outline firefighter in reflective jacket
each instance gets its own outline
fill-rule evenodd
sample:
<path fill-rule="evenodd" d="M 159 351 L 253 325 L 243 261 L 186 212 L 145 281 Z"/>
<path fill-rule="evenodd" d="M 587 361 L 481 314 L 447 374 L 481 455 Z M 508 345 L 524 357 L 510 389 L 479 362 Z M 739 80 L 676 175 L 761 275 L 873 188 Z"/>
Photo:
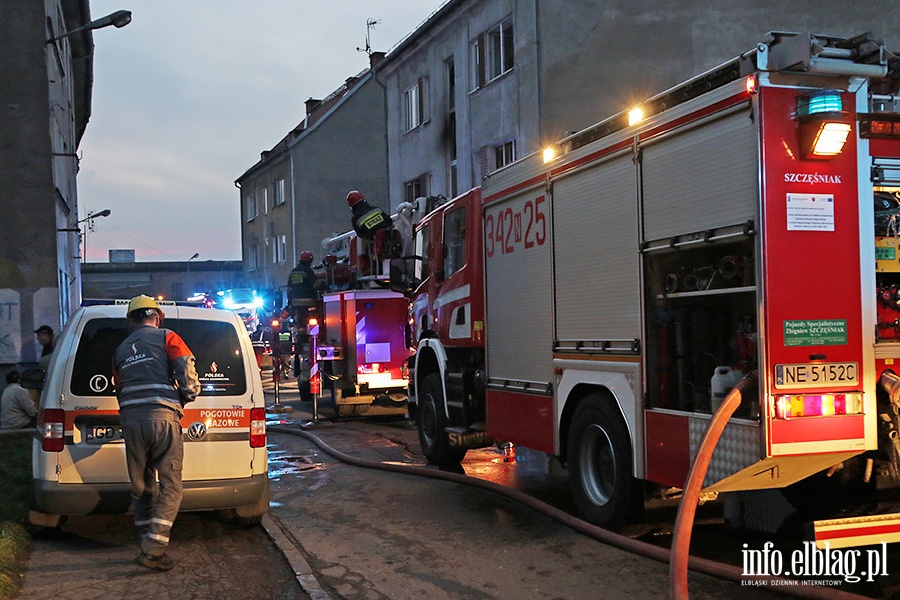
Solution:
<path fill-rule="evenodd" d="M 290 272 L 287 284 L 289 296 L 289 306 L 296 308 L 307 308 L 315 305 L 317 297 L 317 277 L 311 266 L 314 258 L 312 252 L 305 250 L 300 254 L 297 266 Z M 299 319 L 299 314 L 294 316 Z"/>
<path fill-rule="evenodd" d="M 392 227 L 392 220 L 390 216 L 381 209 L 370 205 L 366 201 L 362 193 L 355 190 L 350 192 L 347 197 L 348 204 L 351 208 L 352 216 L 352 223 L 354 230 L 360 238 L 368 240 L 373 239 L 375 232 L 380 229 L 388 229 Z"/>
<path fill-rule="evenodd" d="M 149 296 L 141 295 L 132 299 L 128 306 L 127 317 L 134 330 L 115 350 L 113 362 L 113 374 L 120 411 L 135 523 L 140 535 L 141 554 L 136 558 L 139 565 L 158 570 L 170 570 L 175 563 L 166 553 L 170 532 L 182 499 L 182 472 L 183 450 L 181 419 L 184 405 L 194 400 L 201 390 L 193 354 L 179 335 L 171 330 L 160 328 L 164 315 L 158 304 Z"/>

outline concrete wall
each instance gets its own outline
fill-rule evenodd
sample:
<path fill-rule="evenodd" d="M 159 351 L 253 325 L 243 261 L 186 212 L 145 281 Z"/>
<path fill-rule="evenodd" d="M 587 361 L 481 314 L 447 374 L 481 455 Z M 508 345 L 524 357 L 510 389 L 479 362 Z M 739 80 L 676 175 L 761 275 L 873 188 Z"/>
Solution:
<path fill-rule="evenodd" d="M 405 183 L 426 174 L 428 182 L 426 194 L 452 196 L 450 176 L 450 146 L 452 141 L 448 122 L 450 107 L 447 61 L 453 60 L 455 67 L 455 98 L 457 158 L 457 191 L 461 192 L 479 184 L 485 171 L 493 168 L 493 147 L 511 140 L 519 147 L 524 141 L 538 138 L 537 85 L 537 48 L 533 37 L 535 13 L 534 0 L 500 0 L 487 2 L 474 0 L 460 2 L 413 44 L 397 53 L 392 53 L 377 76 L 384 82 L 387 94 L 390 186 L 392 208 L 404 201 Z M 472 39 L 510 17 L 514 21 L 515 68 L 476 90 L 471 60 L 470 46 Z M 410 131 L 404 131 L 404 93 L 423 78 L 427 78 L 427 94 L 429 99 L 423 124 Z"/>
<path fill-rule="evenodd" d="M 541 119 L 544 137 L 553 140 L 562 138 L 566 131 L 584 128 L 753 48 L 770 31 L 805 31 L 849 37 L 869 30 L 888 41 L 890 47 L 900 51 L 900 13 L 894 0 L 824 0 L 774 0 L 766 2 L 739 2 L 735 0 L 708 2 L 685 0 L 675 3 L 662 3 L 646 0 L 540 0 L 539 5 Z"/>
<path fill-rule="evenodd" d="M 262 165 L 241 181 L 241 204 L 242 252 L 243 264 L 247 270 L 247 279 L 260 288 L 271 288 L 280 286 L 282 275 L 286 278 L 294 263 L 292 214 L 291 195 L 292 191 L 290 157 L 284 146 L 265 158 Z M 285 235 L 287 239 L 287 253 L 284 261 L 280 263 L 273 262 L 272 244 L 276 244 L 281 235 Z M 256 218 L 248 221 L 247 208 L 247 199 L 250 194 L 255 194 L 257 200 L 258 214 Z M 284 180 L 285 202 L 279 205 L 275 204 L 273 188 L 279 180 Z M 250 249 L 254 244 L 258 250 L 258 259 L 255 267 L 251 264 Z"/>
<path fill-rule="evenodd" d="M 58 330 L 81 300 L 78 267 L 79 234 L 56 231 L 75 227 L 77 217 L 75 96 L 90 98 L 84 87 L 91 84 L 82 77 L 90 72 L 91 37 L 48 44 L 48 19 L 53 33 L 62 33 L 83 22 L 87 14 L 87 0 L 46 0 L 39 2 L 17 2 L 5 4 L 0 25 L 0 139 L 0 208 L 4 214 L 3 234 L 0 238 L 0 365 L 34 362 L 39 354 L 32 330 L 44 322 Z M 78 46 L 79 64 L 77 69 L 72 60 L 73 44 Z"/>
<path fill-rule="evenodd" d="M 352 229 L 350 210 L 345 200 L 348 192 L 353 189 L 361 191 L 371 205 L 388 209 L 388 200 L 384 91 L 371 76 L 367 76 L 346 94 L 327 116 L 321 119 L 293 143 L 290 151 L 293 161 L 293 172 L 297 251 L 311 250 L 318 261 L 322 258 L 320 248 L 323 239 Z M 293 265 L 284 274 L 284 282 Z"/>
<path fill-rule="evenodd" d="M 331 96 L 320 103 L 310 101 L 310 114 L 271 151 L 264 153 L 261 160 L 239 179 L 241 190 L 242 246 L 246 285 L 262 289 L 277 289 L 284 286 L 302 251 L 312 250 L 317 262 L 321 260 L 321 243 L 323 239 L 351 229 L 350 211 L 344 199 L 351 189 L 359 189 L 374 206 L 388 207 L 387 169 L 384 92 L 379 83 L 367 73 L 350 79 Z M 286 203 L 279 206 L 272 206 L 271 182 L 282 178 L 286 180 Z M 287 240 L 286 260 L 274 263 L 272 246 L 283 234 Z M 257 195 L 258 217 L 247 221 L 247 197 L 251 192 Z M 259 249 L 257 267 L 253 269 L 249 248 L 255 243 Z M 260 191 L 269 186 L 268 210 L 264 205 Z"/>
<path fill-rule="evenodd" d="M 403 199 L 404 183 L 426 172 L 430 178 L 429 193 L 449 195 L 446 118 L 447 106 L 445 65 L 448 57 L 454 57 L 457 79 L 456 97 L 459 192 L 480 184 L 482 171 L 494 169 L 493 146 L 515 139 L 519 159 L 574 131 L 580 130 L 754 47 L 770 30 L 801 31 L 847 36 L 872 31 L 900 51 L 900 14 L 893 0 L 824 0 L 776 0 L 760 3 L 725 0 L 713 3 L 690 0 L 666 3 L 636 0 L 453 0 L 389 54 L 376 71 L 387 92 L 390 184 L 392 207 Z M 515 64 L 513 70 L 474 91 L 470 43 L 478 35 L 510 15 L 514 18 Z M 403 131 L 403 93 L 424 75 L 430 79 L 430 120 L 412 131 Z"/>

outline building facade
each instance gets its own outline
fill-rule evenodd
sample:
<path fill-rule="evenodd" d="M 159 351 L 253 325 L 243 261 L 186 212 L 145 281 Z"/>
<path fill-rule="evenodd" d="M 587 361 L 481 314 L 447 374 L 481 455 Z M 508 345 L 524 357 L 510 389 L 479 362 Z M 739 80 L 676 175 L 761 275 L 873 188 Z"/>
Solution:
<path fill-rule="evenodd" d="M 91 31 L 85 31 L 56 40 L 52 39 L 90 22 L 89 0 L 43 0 L 4 4 L 0 32 L 0 171 L 4 224 L 0 244 L 0 367 L 36 362 L 40 349 L 33 332 L 41 323 L 60 328 L 81 300 L 80 262 L 76 178 L 78 163 L 76 152 L 90 116 L 93 44 Z"/>
<path fill-rule="evenodd" d="M 421 195 L 453 196 L 479 184 L 484 175 L 629 107 L 755 47 L 769 31 L 805 31 L 850 37 L 869 30 L 900 48 L 900 15 L 891 2 L 776 0 L 760 4 L 726 0 L 712 4 L 691 0 L 670 4 L 640 0 L 449 0 L 414 32 L 394 48 L 376 67 L 376 76 L 386 91 L 391 207 Z"/>
<path fill-rule="evenodd" d="M 344 198 L 351 189 L 361 190 L 374 206 L 388 207 L 387 150 L 385 135 L 384 91 L 369 70 L 350 78 L 336 91 L 323 100 L 307 99 L 305 118 L 272 149 L 262 153 L 260 160 L 235 181 L 240 190 L 242 254 L 247 286 L 259 289 L 276 290 L 285 286 L 289 273 L 297 263 L 300 251 L 311 250 L 319 262 L 322 239 L 351 229 L 350 212 Z M 375 53 L 371 58 L 374 63 L 383 55 Z"/>

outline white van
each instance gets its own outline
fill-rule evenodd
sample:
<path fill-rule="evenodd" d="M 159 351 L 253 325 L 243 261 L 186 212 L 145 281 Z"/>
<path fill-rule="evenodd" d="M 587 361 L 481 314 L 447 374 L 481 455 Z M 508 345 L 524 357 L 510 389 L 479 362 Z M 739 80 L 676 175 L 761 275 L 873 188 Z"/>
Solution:
<path fill-rule="evenodd" d="M 61 333 L 48 370 L 41 396 L 37 438 L 33 447 L 33 500 L 28 522 L 37 527 L 57 527 L 62 516 L 101 513 L 124 513 L 130 509 L 129 484 L 117 402 L 112 383 L 112 356 L 117 346 L 130 334 L 125 301 L 79 308 Z M 177 332 L 195 354 L 202 393 L 184 409 L 183 511 L 222 510 L 226 516 L 243 524 L 258 523 L 268 509 L 268 484 L 264 394 L 252 345 L 243 323 L 233 311 L 183 306 L 160 302 L 166 315 L 162 326 Z"/>

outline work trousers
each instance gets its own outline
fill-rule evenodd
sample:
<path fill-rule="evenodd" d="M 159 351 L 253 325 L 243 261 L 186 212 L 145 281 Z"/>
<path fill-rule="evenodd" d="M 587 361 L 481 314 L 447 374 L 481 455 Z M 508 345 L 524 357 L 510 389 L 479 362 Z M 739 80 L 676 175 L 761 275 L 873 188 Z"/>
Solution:
<path fill-rule="evenodd" d="M 121 411 L 123 434 L 125 440 L 127 465 L 131 484 L 131 494 L 135 523 L 141 538 L 141 551 L 149 555 L 161 555 L 169 543 L 170 531 L 180 507 L 182 496 L 182 474 L 183 452 L 182 430 L 178 414 L 173 410 L 157 405 L 138 405 Z"/>

